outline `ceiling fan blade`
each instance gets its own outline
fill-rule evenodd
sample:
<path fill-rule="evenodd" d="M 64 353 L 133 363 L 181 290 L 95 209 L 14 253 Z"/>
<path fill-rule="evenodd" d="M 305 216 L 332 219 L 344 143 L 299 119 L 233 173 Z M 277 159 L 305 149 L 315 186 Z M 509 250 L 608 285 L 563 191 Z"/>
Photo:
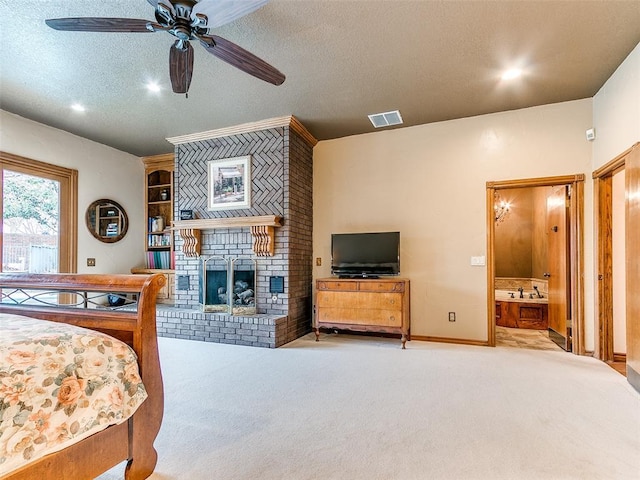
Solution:
<path fill-rule="evenodd" d="M 184 42 L 184 48 L 179 48 L 180 39 L 172 45 L 170 52 L 170 77 L 172 88 L 174 93 L 187 93 L 189 88 L 192 76 L 194 59 L 193 48 L 189 42 Z"/>
<path fill-rule="evenodd" d="M 70 31 L 101 32 L 133 32 L 146 33 L 153 32 L 146 27 L 149 21 L 140 19 L 116 18 L 90 17 L 82 17 L 78 18 L 71 18 L 49 19 L 44 21 L 50 27 L 57 30 Z"/>
<path fill-rule="evenodd" d="M 227 24 L 258 9 L 270 1 L 268 0 L 201 0 L 192 7 L 192 16 L 199 14 L 203 14 L 208 17 L 207 28 L 215 28 Z"/>
<path fill-rule="evenodd" d="M 236 44 L 221 37 L 213 35 L 207 36 L 198 36 L 204 48 L 210 53 L 233 66 L 255 77 L 275 85 L 281 85 L 285 80 L 285 75 L 269 64 Z"/>

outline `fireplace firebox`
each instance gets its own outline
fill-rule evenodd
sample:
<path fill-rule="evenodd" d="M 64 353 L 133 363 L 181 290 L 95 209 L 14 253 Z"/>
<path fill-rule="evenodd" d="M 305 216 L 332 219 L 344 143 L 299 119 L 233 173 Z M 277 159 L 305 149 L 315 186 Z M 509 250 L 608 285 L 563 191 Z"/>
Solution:
<path fill-rule="evenodd" d="M 248 258 L 227 258 L 220 256 L 202 256 L 199 274 L 199 301 L 202 311 L 206 312 L 227 313 L 234 315 L 253 315 L 257 313 L 256 298 L 256 278 L 257 264 L 256 260 Z"/>

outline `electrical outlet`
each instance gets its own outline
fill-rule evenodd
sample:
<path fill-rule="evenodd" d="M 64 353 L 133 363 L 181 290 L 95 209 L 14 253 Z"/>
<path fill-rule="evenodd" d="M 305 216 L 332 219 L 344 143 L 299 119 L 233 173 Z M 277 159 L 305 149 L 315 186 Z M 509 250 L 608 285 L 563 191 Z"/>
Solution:
<path fill-rule="evenodd" d="M 456 313 L 454 312 L 450 312 L 448 313 L 449 321 L 451 322 L 455 322 L 456 320 Z"/>
<path fill-rule="evenodd" d="M 87 258 L 87 266 L 90 267 L 94 267 L 96 265 L 96 261 L 95 258 Z"/>
<path fill-rule="evenodd" d="M 322 261 L 321 257 L 317 257 L 316 260 L 316 266 L 320 266 L 322 265 Z"/>

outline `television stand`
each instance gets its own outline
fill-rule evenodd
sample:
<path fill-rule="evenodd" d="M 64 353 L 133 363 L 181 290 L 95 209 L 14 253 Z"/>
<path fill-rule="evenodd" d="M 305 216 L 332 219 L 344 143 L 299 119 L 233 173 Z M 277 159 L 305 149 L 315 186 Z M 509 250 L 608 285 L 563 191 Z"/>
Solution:
<path fill-rule="evenodd" d="M 366 275 L 368 274 L 354 275 L 343 274 L 338 276 L 338 278 L 343 279 L 357 279 L 361 278 L 368 279 L 377 279 L 380 277 L 377 275 Z"/>
<path fill-rule="evenodd" d="M 410 313 L 409 280 L 397 278 L 386 278 L 374 279 L 370 277 L 344 278 L 334 278 L 317 279 L 316 286 L 317 293 L 314 324 L 317 342 L 321 328 L 370 332 L 393 333 L 401 335 L 402 348 L 405 348 L 406 341 L 410 339 Z"/>

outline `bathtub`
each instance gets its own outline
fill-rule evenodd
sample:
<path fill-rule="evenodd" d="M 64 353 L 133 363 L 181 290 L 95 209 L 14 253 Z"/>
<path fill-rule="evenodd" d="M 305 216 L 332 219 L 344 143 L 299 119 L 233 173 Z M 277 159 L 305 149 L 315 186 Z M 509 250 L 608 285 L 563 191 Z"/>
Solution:
<path fill-rule="evenodd" d="M 524 291 L 524 298 L 519 298 L 520 293 L 516 290 L 495 290 L 496 316 L 496 325 L 505 327 L 544 330 L 548 330 L 548 299 L 544 293 L 542 298 L 538 298 L 536 291 Z M 530 293 L 534 295 L 530 299 Z M 514 298 L 510 298 L 512 293 Z"/>

